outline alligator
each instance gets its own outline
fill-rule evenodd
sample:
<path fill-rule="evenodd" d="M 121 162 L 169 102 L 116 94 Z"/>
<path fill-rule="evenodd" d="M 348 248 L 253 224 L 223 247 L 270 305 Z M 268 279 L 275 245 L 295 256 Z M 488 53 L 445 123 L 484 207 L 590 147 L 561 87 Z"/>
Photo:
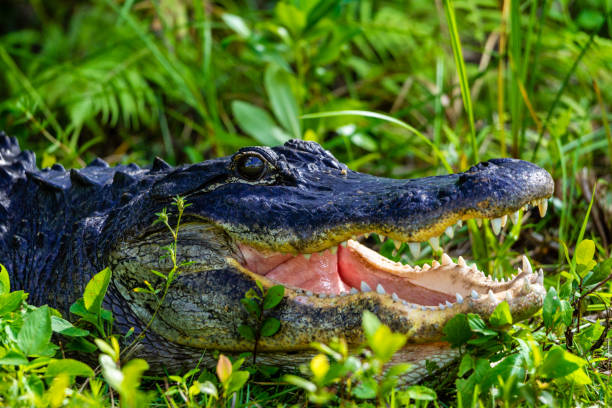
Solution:
<path fill-rule="evenodd" d="M 129 356 L 146 358 L 154 371 L 192 368 L 200 361 L 214 365 L 213 349 L 232 355 L 252 350 L 255 344 L 241 337 L 237 328 L 249 318 L 239 300 L 259 281 L 265 289 L 282 283 L 286 293 L 279 306 L 267 312 L 282 321 L 278 334 L 258 340 L 259 363 L 295 367 L 312 357 L 311 342 L 344 338 L 350 346 L 363 341 L 361 324 L 363 312 L 369 309 L 393 330 L 407 334 L 408 342 L 394 359 L 414 363 L 413 380 L 424 374 L 426 359 L 442 366 L 458 354 L 443 340 L 443 325 L 457 313 L 475 313 L 487 318 L 500 302 L 507 301 L 514 320 L 526 319 L 540 308 L 545 294 L 542 273 L 534 272 L 527 258 L 509 280 L 493 280 L 460 257 L 455 260 L 446 254 L 428 264 L 412 265 L 392 261 L 367 245 L 369 234 L 407 244 L 416 258 L 423 242 L 428 240 L 437 252 L 440 248 L 439 237 L 463 221 L 489 219 L 496 232 L 521 209 L 538 207 L 543 216 L 554 186 L 550 173 L 532 163 L 510 158 L 488 160 L 461 173 L 406 180 L 377 177 L 353 171 L 314 141 L 291 140 L 278 147 L 245 147 L 232 155 L 195 164 L 172 167 L 158 157 L 147 169 L 134 164 L 110 166 L 98 157 L 82 169 L 65 170 L 60 164 L 38 170 L 34 153 L 20 150 L 17 140 L 0 133 L 0 261 L 9 270 L 13 287 L 27 291 L 32 305 L 49 304 L 66 314 L 93 274 L 109 265 L 113 274 L 103 305 L 113 313 L 115 329 L 125 332 L 132 328 L 143 337 Z M 184 263 L 155 319 L 151 321 L 157 302 L 153 295 L 133 290 L 146 280 L 156 287 L 162 284 L 152 270 L 168 273 L 172 265 L 162 249 L 174 239 L 156 215 L 167 207 L 171 225 L 177 219 L 171 201 L 179 195 L 190 204 L 184 211 L 177 246 L 179 262 Z"/>

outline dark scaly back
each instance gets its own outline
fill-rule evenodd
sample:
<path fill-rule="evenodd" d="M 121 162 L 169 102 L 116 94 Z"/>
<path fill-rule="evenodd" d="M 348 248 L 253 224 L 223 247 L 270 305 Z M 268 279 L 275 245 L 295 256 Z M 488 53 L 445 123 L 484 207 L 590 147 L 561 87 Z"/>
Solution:
<path fill-rule="evenodd" d="M 10 271 L 12 288 L 29 292 L 29 302 L 38 305 L 48 303 L 64 311 L 81 295 L 90 277 L 105 265 L 97 259 L 98 238 L 108 215 L 112 209 L 128 202 L 139 191 L 146 189 L 152 177 L 145 177 L 154 170 L 142 169 L 133 164 L 111 167 L 101 159 L 95 159 L 84 169 L 67 171 L 59 164 L 43 170 L 36 169 L 35 153 L 20 150 L 17 140 L 0 132 L 0 261 Z M 155 162 L 154 167 L 164 167 L 162 162 Z"/>

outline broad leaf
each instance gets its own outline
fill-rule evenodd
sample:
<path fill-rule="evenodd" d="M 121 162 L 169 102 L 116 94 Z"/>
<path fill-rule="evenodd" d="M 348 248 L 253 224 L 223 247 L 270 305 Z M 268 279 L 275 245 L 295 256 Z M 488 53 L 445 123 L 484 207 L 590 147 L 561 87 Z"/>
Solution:
<path fill-rule="evenodd" d="M 10 280 L 8 272 L 4 266 L 4 265 L 0 264 L 0 295 L 10 293 Z"/>
<path fill-rule="evenodd" d="M 272 336 L 277 333 L 280 328 L 280 321 L 277 319 L 273 317 L 267 317 L 262 324 L 261 328 L 261 332 L 260 332 L 262 337 L 268 337 Z"/>
<path fill-rule="evenodd" d="M 445 335 L 444 340 L 449 342 L 452 345 L 456 347 L 460 346 L 466 343 L 473 335 L 468 324 L 467 320 L 467 316 L 464 314 L 458 314 L 447 322 L 443 329 Z"/>
<path fill-rule="evenodd" d="M 45 353 L 50 342 L 52 333 L 50 312 L 48 306 L 45 305 L 28 313 L 23 320 L 23 324 L 17 336 L 17 343 L 21 351 L 28 356 Z"/>
<path fill-rule="evenodd" d="M 72 377 L 74 376 L 89 377 L 94 376 L 94 372 L 89 366 L 82 362 L 76 360 L 70 359 L 62 359 L 60 360 L 54 360 L 47 366 L 46 375 L 48 377 L 54 377 L 60 374 L 65 374 Z"/>
<path fill-rule="evenodd" d="M 108 267 L 93 276 L 92 278 L 88 283 L 85 289 L 83 297 L 85 307 L 87 311 L 96 315 L 97 316 L 100 314 L 102 302 L 106 293 L 111 277 L 111 271 Z"/>
<path fill-rule="evenodd" d="M 242 130 L 259 142 L 264 145 L 270 146 L 274 146 L 282 144 L 291 138 L 285 131 L 278 127 L 270 115 L 264 110 L 256 106 L 246 102 L 239 101 L 235 101 L 231 105 L 233 114 Z"/>
<path fill-rule="evenodd" d="M 284 286 L 280 285 L 276 285 L 267 290 L 263 303 L 263 309 L 271 309 L 278 305 L 281 301 L 284 295 Z"/>
<path fill-rule="evenodd" d="M 505 326 L 513 323 L 508 303 L 506 301 L 502 301 L 496 308 L 491 315 L 489 319 L 490 324 L 497 327 Z"/>
<path fill-rule="evenodd" d="M 289 133 L 293 138 L 301 138 L 302 134 L 299 116 L 300 114 L 295 96 L 294 96 L 291 84 L 292 78 L 290 74 L 276 65 L 270 64 L 265 72 L 264 79 L 265 87 L 269 97 L 272 109 L 276 118 L 279 122 Z"/>

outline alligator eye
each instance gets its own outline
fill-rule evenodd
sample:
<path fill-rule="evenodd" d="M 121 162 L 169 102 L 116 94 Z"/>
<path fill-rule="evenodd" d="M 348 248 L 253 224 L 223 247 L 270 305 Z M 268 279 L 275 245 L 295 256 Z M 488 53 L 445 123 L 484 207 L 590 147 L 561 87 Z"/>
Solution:
<path fill-rule="evenodd" d="M 240 176 L 247 180 L 252 181 L 257 181 L 266 173 L 267 167 L 266 163 L 263 158 L 258 155 L 252 154 L 248 154 L 239 158 L 236 165 L 236 169 Z"/>

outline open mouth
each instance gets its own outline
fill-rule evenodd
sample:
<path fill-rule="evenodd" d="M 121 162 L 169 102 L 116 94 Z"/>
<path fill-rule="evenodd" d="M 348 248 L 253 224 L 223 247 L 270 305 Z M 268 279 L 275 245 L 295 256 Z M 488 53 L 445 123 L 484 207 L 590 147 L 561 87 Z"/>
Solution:
<path fill-rule="evenodd" d="M 494 280 L 486 276 L 473 265 L 468 265 L 461 256 L 455 261 L 444 252 L 439 262 L 435 260 L 430 265 L 412 266 L 392 261 L 359 242 L 364 236 L 359 236 L 317 253 L 299 255 L 276 252 L 263 252 L 243 243 L 238 244 L 243 257 L 242 266 L 249 271 L 275 283 L 279 283 L 299 295 L 324 299 L 358 295 L 371 292 L 409 309 L 440 310 L 451 308 L 456 304 L 463 304 L 465 299 L 475 302 L 489 302 L 498 303 L 505 300 L 511 303 L 513 298 L 529 293 L 531 284 L 543 284 L 543 271 L 534 272 L 528 260 L 524 256 L 522 266 L 507 280 Z M 518 216 L 518 212 L 490 220 L 493 231 L 498 235 L 510 217 L 516 224 Z M 530 205 L 538 207 L 541 217 L 546 213 L 547 199 L 539 199 Z M 439 249 L 439 236 L 429 240 L 434 250 Z M 412 254 L 418 256 L 416 244 L 420 250 L 420 243 L 409 243 Z M 447 235 L 451 235 L 453 230 L 446 229 Z"/>

